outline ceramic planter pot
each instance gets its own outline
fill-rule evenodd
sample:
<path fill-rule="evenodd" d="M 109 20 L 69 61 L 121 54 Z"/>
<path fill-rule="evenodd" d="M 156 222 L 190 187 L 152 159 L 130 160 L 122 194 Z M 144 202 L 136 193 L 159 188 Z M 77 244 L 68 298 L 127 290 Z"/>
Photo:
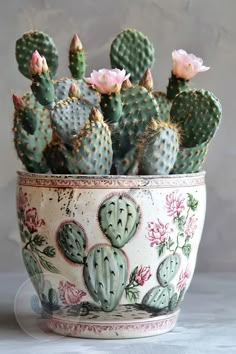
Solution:
<path fill-rule="evenodd" d="M 17 206 L 24 264 L 41 301 L 43 308 L 48 315 L 47 324 L 51 330 L 63 335 L 92 338 L 127 338 L 157 335 L 171 330 L 175 326 L 179 313 L 179 308 L 193 276 L 199 244 L 204 223 L 206 201 L 205 178 L 204 172 L 187 175 L 179 175 L 134 177 L 126 176 L 86 176 L 44 175 L 18 172 Z"/>

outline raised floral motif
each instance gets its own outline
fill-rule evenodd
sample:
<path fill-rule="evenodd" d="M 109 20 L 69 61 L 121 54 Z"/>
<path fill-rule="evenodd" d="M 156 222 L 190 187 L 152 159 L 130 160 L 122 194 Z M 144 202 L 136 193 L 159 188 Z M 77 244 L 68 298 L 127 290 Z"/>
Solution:
<path fill-rule="evenodd" d="M 150 268 L 150 266 L 146 266 L 140 265 L 141 266 L 136 266 L 132 272 L 129 279 L 129 283 L 125 288 L 126 297 L 128 298 L 130 302 L 136 302 L 139 298 L 140 293 L 138 289 L 139 286 L 143 286 L 150 278 L 152 276 Z"/>
<path fill-rule="evenodd" d="M 184 205 L 184 199 L 182 195 L 177 193 L 178 192 L 174 191 L 166 196 L 166 207 L 168 216 L 172 217 L 177 218 L 185 208 Z"/>
<path fill-rule="evenodd" d="M 165 224 L 161 222 L 159 218 L 157 219 L 157 223 L 155 222 L 148 222 L 148 235 L 146 236 L 151 242 L 150 241 L 150 246 L 152 247 L 155 245 L 159 245 L 165 243 L 168 239 L 171 232 L 173 232 L 173 229 L 170 229 L 170 224 L 168 223 Z"/>
<path fill-rule="evenodd" d="M 36 232 L 37 232 L 40 227 L 44 225 L 45 225 L 45 223 L 43 219 L 39 219 L 38 215 L 37 210 L 36 208 L 31 208 L 25 211 L 25 217 L 24 221 L 26 226 L 31 233 Z"/>
<path fill-rule="evenodd" d="M 64 282 L 60 281 L 58 289 L 59 291 L 59 295 L 60 299 L 64 305 L 75 305 L 80 303 L 82 298 L 85 296 L 86 296 L 86 292 L 83 291 L 76 288 L 75 284 L 71 283 L 68 281 Z"/>
<path fill-rule="evenodd" d="M 185 233 L 186 237 L 192 238 L 194 235 L 197 228 L 197 221 L 198 219 L 194 216 L 196 215 L 192 215 L 191 218 L 190 216 L 186 225 Z"/>

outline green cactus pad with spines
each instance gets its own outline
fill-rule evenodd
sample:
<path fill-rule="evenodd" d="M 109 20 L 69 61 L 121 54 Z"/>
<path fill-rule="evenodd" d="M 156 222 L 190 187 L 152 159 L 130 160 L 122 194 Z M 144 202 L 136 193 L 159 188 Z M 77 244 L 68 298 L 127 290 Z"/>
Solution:
<path fill-rule="evenodd" d="M 182 138 L 181 146 L 186 148 L 189 147 L 193 147 L 209 141 L 213 138 L 221 120 L 222 110 L 221 105 L 217 97 L 212 93 L 206 90 L 187 90 L 182 92 L 176 96 L 171 107 L 170 116 L 171 121 L 179 125 L 181 130 L 181 140 Z"/>
<path fill-rule="evenodd" d="M 116 170 L 118 175 L 138 175 L 139 171 L 139 161 L 136 156 L 136 148 L 132 148 L 127 152 L 123 158 L 117 158 L 115 162 L 115 164 Z"/>
<path fill-rule="evenodd" d="M 119 303 L 126 285 L 127 279 L 127 270 L 128 266 L 126 257 L 124 253 L 118 249 L 108 245 L 98 245 L 91 249 L 88 255 L 84 266 L 83 273 L 85 283 L 92 298 L 101 305 L 102 311 L 109 312 L 115 309 Z"/>
<path fill-rule="evenodd" d="M 52 125 L 60 139 L 66 144 L 73 145 L 73 141 L 78 135 L 88 121 L 90 112 L 92 107 L 87 102 L 80 100 L 76 98 L 68 98 L 58 102 L 55 106 L 53 111 L 51 111 L 51 121 Z"/>
<path fill-rule="evenodd" d="M 158 92 L 153 92 L 153 96 L 154 96 L 158 104 L 160 112 L 160 119 L 165 122 L 168 122 L 170 115 L 170 111 L 172 103 L 167 97 L 165 93 L 164 92 L 160 92 L 156 91 Z"/>
<path fill-rule="evenodd" d="M 14 126 L 13 130 L 14 134 L 14 141 L 18 156 L 29 172 L 42 173 L 48 172 L 49 168 L 43 155 L 43 151 L 47 145 L 51 140 L 52 136 L 52 132 L 50 122 L 50 118 L 48 110 L 39 104 L 35 99 L 34 95 L 30 93 L 26 93 L 22 98 L 28 108 L 34 116 L 35 120 L 37 120 L 37 126 L 35 131 L 33 135 L 29 134 L 23 127 L 21 119 L 18 114 L 18 112 L 15 112 L 14 119 Z"/>
<path fill-rule="evenodd" d="M 27 271 L 29 276 L 30 277 L 35 289 L 37 293 L 41 293 L 44 287 L 44 278 L 42 270 L 40 265 L 38 261 L 31 251 L 28 250 L 24 248 L 23 247 L 22 252 L 23 260 Z"/>
<path fill-rule="evenodd" d="M 151 68 L 153 66 L 155 59 L 155 52 L 154 48 L 152 44 L 146 36 L 142 33 L 134 29 L 127 29 L 120 33 L 113 41 L 111 46 L 110 55 L 111 64 L 112 68 L 125 69 L 127 73 L 131 73 L 131 82 L 139 82 L 143 76 L 147 68 Z"/>
<path fill-rule="evenodd" d="M 43 152 L 44 157 L 50 169 L 53 174 L 70 174 L 70 163 L 74 163 L 73 159 L 72 152 L 67 149 L 63 144 L 58 142 L 59 143 L 50 142 L 46 147 Z"/>
<path fill-rule="evenodd" d="M 74 167 L 71 163 L 72 168 L 71 173 L 74 174 L 91 174 L 104 175 L 110 174 L 110 170 L 112 165 L 112 156 L 113 158 L 111 135 L 108 125 L 102 120 L 100 121 L 89 121 L 79 135 L 76 144 L 76 146 L 73 152 L 75 160 Z"/>
<path fill-rule="evenodd" d="M 178 154 L 177 153 L 177 158 L 172 170 L 171 169 L 171 174 L 176 174 L 195 173 L 200 171 L 201 170 L 206 158 L 208 150 L 209 144 L 210 143 L 202 143 L 202 144 L 195 147 L 189 148 L 180 148 Z"/>
<path fill-rule="evenodd" d="M 157 122 L 159 119 L 159 107 L 155 99 L 152 94 L 147 91 L 144 87 L 137 86 L 128 88 L 122 92 L 123 112 L 121 117 L 119 121 L 119 129 L 120 135 L 127 135 L 131 145 L 135 146 L 137 142 L 143 135 L 147 127 L 150 123 L 151 118 L 155 118 Z"/>
<path fill-rule="evenodd" d="M 82 50 L 75 52 L 69 51 L 69 68 L 73 78 L 76 79 L 81 79 L 83 78 L 85 74 L 86 68 L 85 54 L 83 48 Z"/>
<path fill-rule="evenodd" d="M 39 123 L 38 118 L 35 112 L 27 106 L 26 106 L 22 109 L 17 111 L 16 115 L 17 113 L 18 118 L 21 122 L 21 124 L 24 130 L 28 133 L 32 135 L 33 135 L 37 128 Z"/>
<path fill-rule="evenodd" d="M 80 99 L 86 101 L 93 106 L 98 107 L 100 102 L 101 97 L 99 93 L 91 88 L 88 84 L 82 80 L 78 80 L 66 78 L 64 78 L 54 82 L 55 98 L 55 102 L 68 98 L 68 95 L 71 84 L 73 83 L 77 85 L 81 93 L 81 95 Z"/>
<path fill-rule="evenodd" d="M 178 254 L 174 254 L 176 255 L 171 255 L 164 259 L 159 266 L 157 272 L 157 278 L 161 286 L 164 287 L 168 286 L 168 285 L 175 276 L 177 274 L 180 264 L 180 258 Z"/>
<path fill-rule="evenodd" d="M 174 289 L 172 285 L 170 285 L 166 287 L 158 286 L 151 289 L 146 293 L 142 301 L 142 304 L 150 308 L 152 308 L 158 310 L 162 310 L 166 308 L 168 308 L 169 302 L 173 295 L 174 291 Z"/>
<path fill-rule="evenodd" d="M 160 125 L 154 130 L 150 130 L 150 134 L 149 132 L 143 141 L 144 147 L 142 153 L 141 169 L 141 173 L 145 175 L 165 175 L 169 174 L 173 167 L 175 163 L 179 149 L 179 134 L 176 128 L 170 124 L 166 123 L 162 123 L 162 125 Z"/>
<path fill-rule="evenodd" d="M 101 96 L 101 100 L 100 104 L 102 112 L 104 116 L 104 120 L 108 123 L 113 123 L 111 124 L 118 122 L 119 118 L 121 117 L 122 111 L 122 104 L 120 92 L 119 94 L 112 93 L 111 95 L 103 94 Z"/>
<path fill-rule="evenodd" d="M 172 73 L 168 83 L 167 90 L 167 97 L 169 100 L 173 100 L 176 96 L 178 94 L 183 91 L 187 90 L 189 87 L 189 80 L 185 80 L 181 78 L 178 78 Z"/>
<path fill-rule="evenodd" d="M 140 214 L 139 209 L 135 203 L 130 199 L 123 195 L 114 195 L 103 202 L 99 209 L 98 216 L 100 226 L 103 232 L 111 242 L 112 246 L 120 248 L 124 246 L 135 234 L 140 221 Z"/>
<path fill-rule="evenodd" d="M 29 64 L 33 53 L 36 49 L 40 55 L 45 57 L 52 77 L 56 74 L 58 63 L 58 54 L 57 49 L 54 43 L 53 39 L 46 34 L 42 32 L 36 31 L 32 31 L 26 33 L 20 38 L 16 42 L 16 47 L 15 52 L 19 70 L 24 76 L 30 79 L 31 77 Z"/>
<path fill-rule="evenodd" d="M 80 225 L 79 225 L 74 222 L 64 222 L 59 228 L 57 232 L 57 241 L 59 248 L 65 257 L 74 263 L 83 264 L 85 260 L 86 256 L 86 251 L 85 253 L 86 245 L 86 241 L 85 234 L 83 230 Z"/>
<path fill-rule="evenodd" d="M 32 78 L 32 83 L 31 88 L 34 95 L 39 103 L 49 109 L 53 109 L 55 104 L 54 99 L 55 101 L 54 94 L 54 85 L 49 72 L 45 72 L 39 75 L 34 75 Z"/>

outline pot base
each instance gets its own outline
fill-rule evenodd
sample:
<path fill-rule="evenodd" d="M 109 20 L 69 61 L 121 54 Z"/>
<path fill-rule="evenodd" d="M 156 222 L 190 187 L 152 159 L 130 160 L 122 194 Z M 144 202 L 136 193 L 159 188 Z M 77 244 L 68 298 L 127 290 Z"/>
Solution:
<path fill-rule="evenodd" d="M 157 316 L 152 318 L 136 320 L 114 320 L 114 314 L 110 313 L 112 318 L 111 320 L 106 319 L 98 321 L 91 320 L 87 321 L 79 321 L 75 319 L 74 320 L 57 317 L 52 317 L 46 321 L 49 329 L 58 334 L 66 336 L 99 339 L 121 339 L 153 336 L 162 334 L 170 331 L 175 327 L 179 314 L 180 310 L 164 315 Z M 105 317 L 109 317 L 109 315 Z"/>

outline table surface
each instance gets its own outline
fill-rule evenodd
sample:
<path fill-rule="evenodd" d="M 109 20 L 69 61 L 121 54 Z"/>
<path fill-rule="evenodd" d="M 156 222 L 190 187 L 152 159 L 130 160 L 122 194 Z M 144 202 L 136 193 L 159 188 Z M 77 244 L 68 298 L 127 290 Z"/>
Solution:
<path fill-rule="evenodd" d="M 95 340 L 64 337 L 42 331 L 35 322 L 36 315 L 26 309 L 21 313 L 17 308 L 21 308 L 23 290 L 29 285 L 26 274 L 0 274 L 1 293 L 0 302 L 0 353 L 34 354 L 38 353 L 52 354 L 57 353 L 70 354 L 74 353 L 103 354 L 120 354 L 124 353 L 137 354 L 205 354 L 216 354 L 220 353 L 231 354 L 236 354 L 236 274 L 222 273 L 212 273 L 208 274 L 195 274 L 194 278 L 183 303 L 178 324 L 172 332 L 158 336 L 146 338 L 122 340 Z M 19 323 L 16 320 L 15 313 L 16 313 Z M 14 303 L 16 308 L 14 312 Z"/>

